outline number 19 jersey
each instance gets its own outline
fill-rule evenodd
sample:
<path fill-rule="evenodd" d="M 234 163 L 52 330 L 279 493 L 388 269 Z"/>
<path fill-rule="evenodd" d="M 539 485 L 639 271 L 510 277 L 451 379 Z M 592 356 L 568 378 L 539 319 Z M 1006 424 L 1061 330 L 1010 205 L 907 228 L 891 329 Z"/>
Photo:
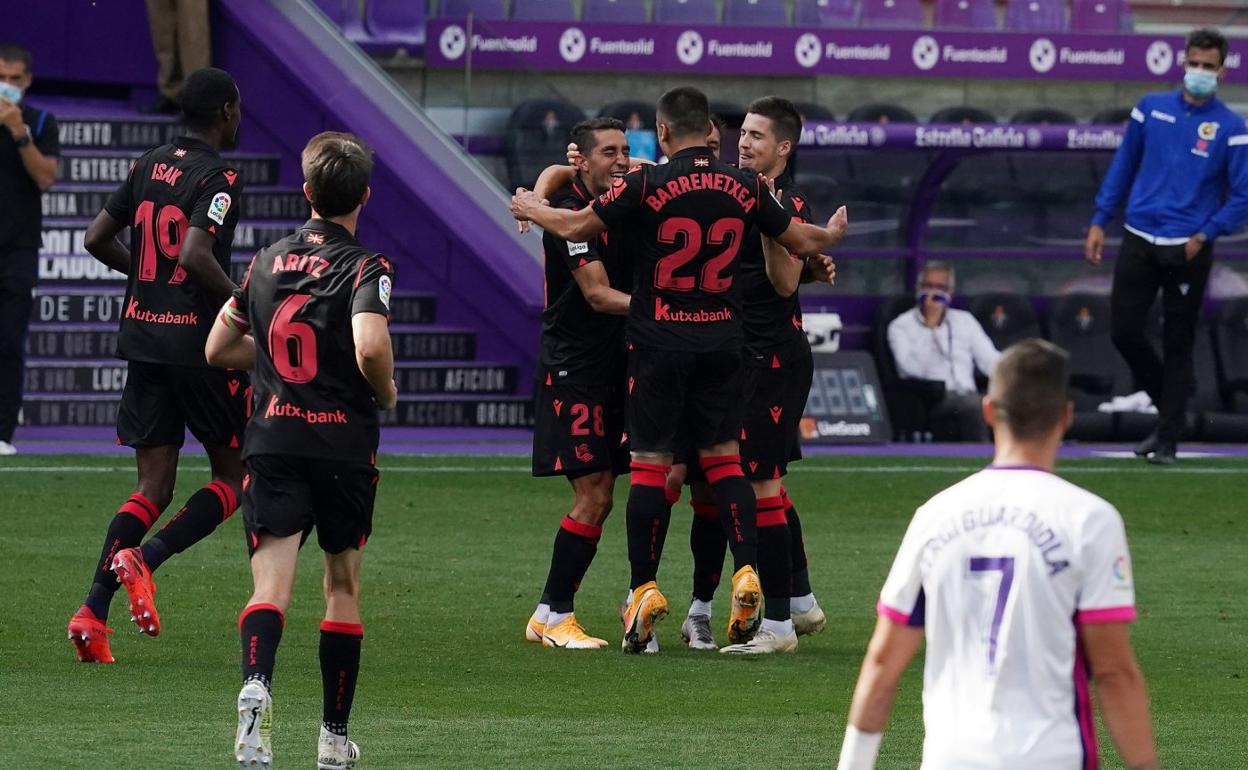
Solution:
<path fill-rule="evenodd" d="M 114 219 L 131 227 L 129 274 L 118 339 L 118 356 L 127 360 L 200 367 L 207 367 L 203 350 L 218 307 L 177 262 L 189 227 L 198 227 L 215 236 L 214 257 L 227 275 L 234 233 L 238 221 L 243 183 L 236 172 L 209 144 L 186 136 L 146 152 L 132 166 L 128 178 L 108 199 L 103 209 Z"/>
<path fill-rule="evenodd" d="M 742 343 L 741 290 L 737 277 L 743 240 L 755 225 L 767 237 L 779 236 L 790 225 L 790 217 L 753 171 L 735 168 L 721 162 L 707 147 L 693 147 L 675 153 L 667 164 L 641 167 L 626 174 L 594 202 L 593 209 L 612 232 L 633 231 L 638 245 L 627 333 L 629 343 L 639 348 L 680 352 L 708 352 L 739 349 Z"/>
<path fill-rule="evenodd" d="M 358 368 L 351 318 L 360 313 L 374 313 L 388 317 L 395 268 L 387 257 L 365 250 L 345 228 L 331 221 L 312 219 L 293 234 L 260 251 L 253 260 L 244 283 L 228 304 L 226 313 L 244 329 L 250 329 L 256 344 L 256 359 L 252 377 L 254 391 L 253 412 L 244 436 L 243 459 L 259 455 L 278 455 L 339 460 L 352 463 L 372 463 L 378 445 L 379 419 L 373 390 Z"/>
<path fill-rule="evenodd" d="M 935 496 L 916 512 L 882 591 L 877 611 L 895 622 L 924 627 L 926 639 L 923 698 L 925 731 L 922 770 L 1088 770 L 1097 766 L 1095 726 L 1079 632 L 1080 625 L 1135 620 L 1131 563 L 1121 516 L 1108 502 L 1041 469 L 991 466 Z"/>

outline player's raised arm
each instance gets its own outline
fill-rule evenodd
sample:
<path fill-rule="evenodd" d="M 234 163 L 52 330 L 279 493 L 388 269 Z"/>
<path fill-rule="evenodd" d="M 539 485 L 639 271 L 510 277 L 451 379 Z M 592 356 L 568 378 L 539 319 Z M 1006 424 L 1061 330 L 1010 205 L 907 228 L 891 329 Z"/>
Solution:
<path fill-rule="evenodd" d="M 579 210 L 559 209 L 550 207 L 545 200 L 532 191 L 519 187 L 511 200 L 511 212 L 518 221 L 530 221 L 555 235 L 568 241 L 583 242 L 595 237 L 608 227 L 590 206 Z"/>
<path fill-rule="evenodd" d="M 214 367 L 242 370 L 250 370 L 254 367 L 256 350 L 254 339 L 250 334 L 251 325 L 247 312 L 246 297 L 242 290 L 237 290 L 222 307 L 210 331 L 205 347 L 205 356 L 208 363 Z"/>
<path fill-rule="evenodd" d="M 99 261 L 114 270 L 123 274 L 129 275 L 130 257 L 129 250 L 119 242 L 118 236 L 128 225 L 120 222 L 105 210 L 100 212 L 88 227 L 85 236 L 84 246 L 91 255 Z"/>
<path fill-rule="evenodd" d="M 1091 623 L 1080 625 L 1081 637 L 1095 686 L 1098 702 L 1107 728 L 1128 770 L 1157 770 L 1160 766 L 1154 745 L 1145 681 L 1131 649 L 1127 623 Z"/>
<path fill-rule="evenodd" d="M 848 230 L 847 208 L 840 206 L 824 227 L 800 222 L 792 222 L 790 226 L 775 239 L 794 254 L 811 254 L 818 253 L 835 246 L 843 239 Z"/>

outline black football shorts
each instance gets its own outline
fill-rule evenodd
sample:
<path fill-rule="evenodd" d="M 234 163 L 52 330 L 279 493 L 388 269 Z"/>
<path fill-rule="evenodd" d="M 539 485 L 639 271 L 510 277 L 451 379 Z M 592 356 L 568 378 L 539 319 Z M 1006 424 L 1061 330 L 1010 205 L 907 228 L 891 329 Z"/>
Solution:
<path fill-rule="evenodd" d="M 189 367 L 129 360 L 127 380 L 122 396 L 116 424 L 118 443 L 135 448 L 162 446 L 182 446 L 187 428 L 205 446 L 240 447 L 249 410 L 250 386 L 246 372 L 208 368 Z"/>
<path fill-rule="evenodd" d="M 740 452 L 744 474 L 752 480 L 779 479 L 787 473 L 787 464 L 802 458 L 799 436 L 799 426 L 809 395 L 813 374 L 813 357 L 804 345 L 804 353 L 785 358 L 785 366 L 781 368 L 746 366 L 745 371 L 745 408 Z"/>
<path fill-rule="evenodd" d="M 634 349 L 629 353 L 629 367 L 627 411 L 631 448 L 637 452 L 677 454 L 689 447 L 704 448 L 738 438 L 741 429 L 743 373 L 740 351 L 734 350 L 703 352 L 686 352 Z"/>
<path fill-rule="evenodd" d="M 629 472 L 629 450 L 624 431 L 624 381 L 607 383 L 563 382 L 555 381 L 548 385 L 539 377 L 535 389 L 532 473 L 538 477 L 562 475 L 572 479 L 602 471 L 611 471 L 617 476 Z"/>
<path fill-rule="evenodd" d="M 345 463 L 334 460 L 277 455 L 254 455 L 244 461 L 246 472 L 243 485 L 243 518 L 250 553 L 254 553 L 261 532 L 282 538 L 302 532 L 304 542 L 315 527 L 320 548 L 329 554 L 338 554 L 349 548 L 362 548 L 371 533 L 374 504 L 379 473 L 373 465 L 366 463 Z"/>

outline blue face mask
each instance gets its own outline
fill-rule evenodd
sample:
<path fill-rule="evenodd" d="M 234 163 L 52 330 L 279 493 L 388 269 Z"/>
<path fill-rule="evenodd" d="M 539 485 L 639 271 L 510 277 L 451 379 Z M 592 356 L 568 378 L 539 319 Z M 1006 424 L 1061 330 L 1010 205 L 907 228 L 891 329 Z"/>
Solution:
<path fill-rule="evenodd" d="M 7 83 L 0 83 L 0 97 L 9 101 L 15 104 L 20 104 L 23 94 L 23 90 L 17 86 Z"/>
<path fill-rule="evenodd" d="M 1184 78 L 1184 86 L 1186 91 L 1194 97 L 1205 97 L 1213 94 L 1217 87 L 1217 73 L 1197 68 L 1186 68 Z"/>

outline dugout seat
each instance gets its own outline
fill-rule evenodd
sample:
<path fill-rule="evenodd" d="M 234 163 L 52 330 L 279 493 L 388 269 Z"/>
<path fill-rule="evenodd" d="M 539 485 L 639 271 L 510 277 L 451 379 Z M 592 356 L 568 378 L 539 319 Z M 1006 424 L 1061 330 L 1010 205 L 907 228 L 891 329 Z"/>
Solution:
<path fill-rule="evenodd" d="M 515 20 L 536 21 L 575 21 L 576 15 L 571 0 L 512 0 L 512 7 L 511 18 Z"/>
<path fill-rule="evenodd" d="M 709 106 L 710 112 L 719 116 L 729 129 L 740 129 L 746 114 L 746 109 L 738 104 L 722 101 L 710 101 Z M 733 142 L 733 157 L 735 157 L 735 136 L 724 140 Z"/>
<path fill-rule="evenodd" d="M 439 18 L 465 18 L 471 14 L 476 19 L 487 21 L 499 21 L 507 18 L 504 0 L 440 0 Z"/>
<path fill-rule="evenodd" d="M 725 0 L 724 7 L 723 24 L 730 26 L 778 27 L 788 26 L 787 11 L 783 0 Z"/>
<path fill-rule="evenodd" d="M 653 19 L 655 23 L 670 24 L 716 24 L 719 20 L 718 11 L 715 0 L 654 0 L 653 7 Z"/>
<path fill-rule="evenodd" d="M 1225 301 L 1216 311 L 1213 322 L 1214 339 L 1219 377 L 1219 386 L 1224 401 L 1236 412 L 1248 411 L 1248 296 Z"/>
<path fill-rule="evenodd" d="M 588 22 L 592 21 L 626 23 L 644 23 L 648 20 L 646 6 L 643 0 L 584 0 L 582 8 L 582 19 Z"/>
<path fill-rule="evenodd" d="M 1135 390 L 1128 367 L 1112 343 L 1110 328 L 1110 305 L 1108 296 L 1078 293 L 1057 297 L 1048 311 L 1048 328 L 1051 341 L 1063 348 L 1070 354 L 1071 396 L 1077 411 L 1096 411 L 1098 405 L 1116 395 L 1127 395 Z"/>
<path fill-rule="evenodd" d="M 1035 107 L 1022 110 L 1014 114 L 1010 119 L 1010 124 L 1045 124 L 1066 125 L 1075 124 L 1077 121 L 1075 117 L 1066 111 L 1050 107 Z"/>
<path fill-rule="evenodd" d="M 1089 122 L 1093 125 L 1125 125 L 1131 118 L 1132 107 L 1112 107 L 1100 111 L 1093 116 Z"/>
<path fill-rule="evenodd" d="M 888 325 L 897 317 L 915 306 L 915 297 L 911 295 L 896 295 L 886 299 L 878 306 L 874 315 L 871 336 L 872 350 L 889 414 L 895 440 L 909 442 L 923 440 L 932 430 L 931 411 L 945 397 L 944 381 L 904 378 L 899 375 L 894 356 L 888 341 Z"/>
<path fill-rule="evenodd" d="M 831 110 L 824 106 L 813 102 L 794 102 L 794 105 L 798 111 L 804 123 L 808 121 L 835 121 L 836 119 L 834 114 Z"/>
<path fill-rule="evenodd" d="M 1065 0 L 1008 0 L 1005 17 L 1005 28 L 1012 31 L 1027 32 L 1061 32 L 1067 29 Z"/>
<path fill-rule="evenodd" d="M 860 11 L 858 0 L 796 0 L 794 11 L 794 25 L 806 27 L 851 27 L 857 25 Z"/>
<path fill-rule="evenodd" d="M 994 0 L 937 0 L 934 12 L 934 24 L 936 28 L 992 31 L 998 28 L 998 24 Z"/>
<path fill-rule="evenodd" d="M 846 118 L 847 122 L 856 123 L 917 123 L 917 118 L 913 112 L 896 104 L 884 103 L 872 103 L 854 108 Z"/>
<path fill-rule="evenodd" d="M 656 125 L 655 108 L 654 103 L 637 100 L 621 100 L 604 105 L 598 112 L 598 117 L 608 117 L 617 119 L 627 124 L 630 117 L 633 113 L 637 113 L 643 128 L 654 130 Z"/>
<path fill-rule="evenodd" d="M 1023 295 L 1004 292 L 992 292 L 970 297 L 968 309 L 983 328 L 998 350 L 1003 350 L 1013 344 L 1022 340 L 1041 336 L 1041 329 L 1038 318 L 1029 300 Z"/>
<path fill-rule="evenodd" d="M 970 124 L 993 124 L 998 122 L 996 116 L 984 109 L 969 105 L 958 105 L 940 109 L 930 117 L 929 122 L 933 123 Z"/>
<path fill-rule="evenodd" d="M 361 42 L 369 37 L 364 27 L 359 4 L 356 0 L 314 0 L 316 6 L 342 31 L 343 35 L 354 42 Z"/>
<path fill-rule="evenodd" d="M 566 151 L 570 131 L 574 125 L 586 117 L 579 107 L 556 97 L 526 101 L 518 104 L 509 117 L 505 137 L 505 159 L 511 186 L 531 187 L 542 170 L 551 164 L 566 164 Z"/>
<path fill-rule="evenodd" d="M 379 43 L 406 46 L 422 46 L 425 41 L 426 6 L 424 2 L 411 2 L 407 0 L 369 0 L 365 8 L 365 22 L 372 39 Z"/>
<path fill-rule="evenodd" d="M 862 0 L 861 13 L 861 26 L 879 28 L 883 27 L 914 28 L 924 28 L 924 18 L 922 6 L 919 0 Z"/>

